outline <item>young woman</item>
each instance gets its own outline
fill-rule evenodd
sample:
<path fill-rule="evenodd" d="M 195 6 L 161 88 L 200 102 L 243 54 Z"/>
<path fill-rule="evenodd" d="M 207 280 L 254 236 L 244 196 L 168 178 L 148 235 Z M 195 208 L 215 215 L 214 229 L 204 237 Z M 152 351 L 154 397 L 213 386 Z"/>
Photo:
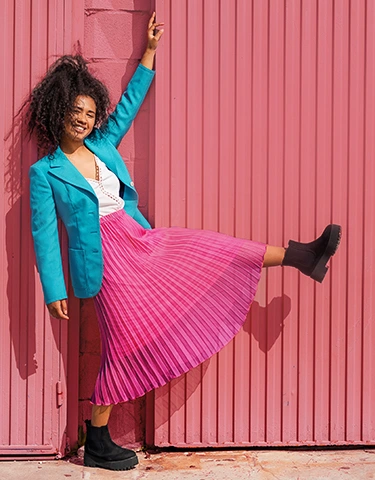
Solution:
<path fill-rule="evenodd" d="M 57 222 L 60 217 L 68 233 L 70 275 L 75 295 L 80 298 L 94 298 L 101 335 L 102 347 L 101 365 L 92 399 L 93 406 L 91 421 L 87 421 L 87 436 L 84 461 L 86 465 L 118 470 L 133 468 L 138 462 L 135 452 L 116 445 L 110 438 L 107 425 L 112 406 L 138 397 L 193 368 L 217 352 L 234 337 L 243 323 L 255 294 L 262 268 L 273 266 L 292 266 L 321 283 L 327 271 L 326 265 L 339 243 L 341 227 L 330 224 L 318 239 L 308 244 L 291 241 L 286 249 L 212 232 L 175 227 L 152 229 L 138 209 L 138 195 L 117 147 L 130 126 L 140 107 L 154 76 L 152 68 L 155 52 L 163 31 L 153 32 L 163 24 L 155 23 L 155 12 L 148 23 L 148 44 L 141 61 L 114 112 L 107 117 L 109 99 L 106 87 L 89 73 L 82 56 L 65 56 L 56 61 L 31 93 L 29 113 L 29 129 L 36 134 L 39 145 L 49 152 L 30 168 L 32 228 L 37 263 L 47 306 L 51 315 L 60 319 L 68 319 L 67 297 L 62 268 Z"/>

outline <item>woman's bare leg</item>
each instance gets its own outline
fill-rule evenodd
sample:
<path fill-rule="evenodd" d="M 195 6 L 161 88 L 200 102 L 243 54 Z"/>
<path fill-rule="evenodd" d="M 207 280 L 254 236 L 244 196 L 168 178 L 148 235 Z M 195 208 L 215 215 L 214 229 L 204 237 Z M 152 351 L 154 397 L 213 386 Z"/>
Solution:
<path fill-rule="evenodd" d="M 91 426 L 100 427 L 108 424 L 109 417 L 113 407 L 113 405 L 106 406 L 102 405 L 93 405 L 92 410 Z"/>
<path fill-rule="evenodd" d="M 275 266 L 281 266 L 285 255 L 285 249 L 286 248 L 267 245 L 266 254 L 265 252 L 263 267 L 264 268 Z"/>

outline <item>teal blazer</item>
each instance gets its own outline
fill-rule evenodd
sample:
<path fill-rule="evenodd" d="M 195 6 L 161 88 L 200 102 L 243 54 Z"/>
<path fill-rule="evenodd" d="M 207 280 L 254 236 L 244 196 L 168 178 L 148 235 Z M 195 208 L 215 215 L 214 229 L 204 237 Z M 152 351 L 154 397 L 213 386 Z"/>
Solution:
<path fill-rule="evenodd" d="M 30 184 L 31 225 L 37 264 L 46 304 L 67 298 L 58 233 L 58 217 L 64 222 L 69 240 L 69 268 L 74 294 L 79 298 L 87 298 L 95 296 L 101 288 L 103 272 L 103 261 L 100 231 L 98 199 L 89 183 L 58 147 L 55 152 L 44 157 L 31 166 L 29 173 Z M 123 186 L 124 210 L 145 228 L 152 228 L 138 209 L 138 195 L 124 162 L 117 149 L 121 140 L 130 127 L 144 99 L 155 73 L 140 63 L 115 109 L 101 129 L 95 128 L 85 140 L 85 146 L 102 160 L 110 170 L 116 174 Z"/>

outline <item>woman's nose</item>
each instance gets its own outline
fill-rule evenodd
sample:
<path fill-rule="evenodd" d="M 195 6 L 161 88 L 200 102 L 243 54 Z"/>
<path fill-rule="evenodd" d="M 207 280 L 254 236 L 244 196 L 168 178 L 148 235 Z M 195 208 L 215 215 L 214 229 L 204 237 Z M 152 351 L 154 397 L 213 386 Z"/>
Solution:
<path fill-rule="evenodd" d="M 85 118 L 83 114 L 78 114 L 76 118 L 76 120 L 78 123 L 85 124 L 86 122 Z"/>

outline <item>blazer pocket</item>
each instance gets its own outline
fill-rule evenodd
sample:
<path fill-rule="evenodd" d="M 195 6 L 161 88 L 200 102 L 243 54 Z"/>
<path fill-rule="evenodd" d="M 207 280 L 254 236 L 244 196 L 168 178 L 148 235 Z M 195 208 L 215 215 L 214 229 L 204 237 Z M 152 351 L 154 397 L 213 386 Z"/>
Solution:
<path fill-rule="evenodd" d="M 70 275 L 74 291 L 82 291 L 82 289 L 86 289 L 87 285 L 86 267 L 86 263 L 85 250 L 81 249 L 68 248 L 69 260 L 69 265 Z"/>

